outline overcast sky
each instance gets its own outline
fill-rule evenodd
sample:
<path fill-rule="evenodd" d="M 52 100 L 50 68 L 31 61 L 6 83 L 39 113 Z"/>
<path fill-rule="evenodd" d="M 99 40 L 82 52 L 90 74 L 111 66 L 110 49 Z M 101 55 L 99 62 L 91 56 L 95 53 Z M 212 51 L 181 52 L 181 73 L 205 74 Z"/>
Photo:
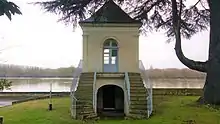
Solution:
<path fill-rule="evenodd" d="M 1 51 L 0 57 L 1 63 L 11 64 L 26 65 L 43 67 L 48 68 L 56 68 L 61 67 L 76 66 L 82 57 L 82 33 L 80 28 L 77 28 L 75 32 L 74 32 L 71 26 L 72 25 L 66 26 L 61 22 L 57 23 L 58 16 L 50 13 L 45 13 L 38 7 L 26 3 L 35 0 L 10 0 L 17 4 L 20 7 L 23 14 L 22 16 L 13 16 L 11 23 L 6 16 L 0 16 L 0 49 L 6 49 Z M 168 44 L 166 41 L 167 39 L 163 33 L 158 32 L 150 34 L 146 37 L 141 36 L 139 41 L 140 43 L 140 60 L 142 60 L 147 69 L 151 66 L 155 68 L 183 68 L 186 67 L 180 63 L 175 54 L 174 47 L 174 42 Z M 186 56 L 192 59 L 199 60 L 206 60 L 208 55 L 208 44 L 209 34 L 207 31 L 199 33 L 193 37 L 189 40 L 183 40 L 183 51 Z"/>

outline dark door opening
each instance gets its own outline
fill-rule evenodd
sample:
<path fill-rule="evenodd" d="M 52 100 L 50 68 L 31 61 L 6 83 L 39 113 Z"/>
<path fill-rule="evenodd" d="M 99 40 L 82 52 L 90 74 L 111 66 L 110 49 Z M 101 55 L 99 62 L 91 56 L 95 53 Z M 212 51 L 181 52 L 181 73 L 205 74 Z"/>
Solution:
<path fill-rule="evenodd" d="M 113 85 L 106 85 L 100 88 L 99 89 L 97 95 L 97 111 L 100 116 L 109 116 L 113 117 L 124 116 L 124 94 L 123 89 L 117 86 Z"/>
<path fill-rule="evenodd" d="M 104 87 L 103 88 L 103 109 L 106 110 L 114 110 L 115 108 L 115 90 L 114 92 L 115 88 L 113 87 L 116 87 L 112 85 L 108 85 Z"/>

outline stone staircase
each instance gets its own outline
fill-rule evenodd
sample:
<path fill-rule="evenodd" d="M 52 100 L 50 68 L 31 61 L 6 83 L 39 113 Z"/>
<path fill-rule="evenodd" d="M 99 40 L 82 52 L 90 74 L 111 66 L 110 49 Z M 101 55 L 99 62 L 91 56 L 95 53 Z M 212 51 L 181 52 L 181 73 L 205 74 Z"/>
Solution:
<path fill-rule="evenodd" d="M 142 78 L 140 73 L 128 73 L 130 84 L 130 98 L 129 117 L 131 118 L 138 119 L 142 119 L 147 118 L 147 90 L 144 86 Z"/>
<path fill-rule="evenodd" d="M 98 116 L 94 113 L 93 106 L 93 80 L 94 72 L 88 73 L 89 72 L 85 73 L 81 73 L 77 89 L 75 93 L 75 96 L 77 100 L 76 105 L 76 119 L 89 119 L 97 117 Z"/>
<path fill-rule="evenodd" d="M 81 73 L 80 78 L 77 89 L 75 93 L 75 96 L 77 100 L 76 105 L 76 119 L 93 119 L 97 117 L 97 114 L 94 112 L 93 107 L 93 86 L 94 76 L 94 72 L 88 72 L 86 73 Z M 128 73 L 130 84 L 130 99 L 129 116 L 127 117 L 134 119 L 146 119 L 147 117 L 147 90 L 144 86 L 141 75 L 140 73 Z M 104 73 L 106 74 L 101 73 L 97 73 L 97 79 L 102 78 L 107 78 L 105 79 L 112 78 L 120 78 L 124 77 L 124 73 L 119 73 L 116 75 L 113 73 Z"/>

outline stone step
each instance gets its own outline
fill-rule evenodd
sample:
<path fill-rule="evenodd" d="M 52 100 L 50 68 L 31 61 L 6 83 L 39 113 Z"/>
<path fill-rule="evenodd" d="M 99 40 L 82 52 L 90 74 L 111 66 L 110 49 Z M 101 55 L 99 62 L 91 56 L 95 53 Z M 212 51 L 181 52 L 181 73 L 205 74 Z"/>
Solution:
<path fill-rule="evenodd" d="M 147 107 L 147 100 L 141 100 L 135 101 L 137 100 L 131 100 L 130 104 L 131 106 L 134 105 L 146 105 Z"/>
<path fill-rule="evenodd" d="M 84 93 L 88 94 L 92 95 L 93 91 L 93 88 L 90 87 L 86 89 L 85 88 L 83 89 L 78 88 L 80 89 L 76 89 L 78 90 L 74 93 Z M 86 94 L 82 94 L 84 95 Z M 90 94 L 90 93 L 91 93 L 92 94 Z"/>
<path fill-rule="evenodd" d="M 136 100 L 136 99 L 143 100 L 147 98 L 147 96 L 143 96 L 145 95 L 141 96 L 133 96 L 129 97 L 132 99 L 130 100 Z M 140 98 L 141 99 L 139 99 L 139 98 Z"/>
<path fill-rule="evenodd" d="M 97 115 L 93 113 L 88 113 L 90 114 L 84 114 L 84 119 L 90 120 L 88 119 L 95 119 L 99 117 Z"/>
<path fill-rule="evenodd" d="M 134 76 L 136 77 L 132 76 L 134 77 L 129 77 L 129 78 L 130 81 L 135 80 L 133 81 L 138 80 L 142 81 L 143 79 L 143 78 L 139 76 Z"/>
<path fill-rule="evenodd" d="M 130 88 L 131 95 L 133 92 L 134 94 L 139 93 L 143 93 L 141 94 L 146 93 L 147 93 L 147 89 L 141 88 L 143 89 L 137 89 L 139 90 L 134 89 L 131 90 Z"/>
<path fill-rule="evenodd" d="M 91 83 L 87 84 L 89 83 L 81 83 L 77 86 L 80 87 L 93 87 L 93 84 Z"/>
<path fill-rule="evenodd" d="M 80 83 L 89 84 L 87 83 L 91 84 L 89 83 L 93 84 L 94 80 L 92 79 L 83 79 L 79 81 L 79 85 Z"/>
<path fill-rule="evenodd" d="M 135 94 L 133 95 L 140 94 L 148 94 L 147 90 L 142 88 L 138 89 L 130 89 L 130 94 Z"/>
<path fill-rule="evenodd" d="M 93 110 L 89 110 L 87 111 L 86 109 L 85 111 L 80 113 L 81 114 L 85 115 L 86 116 L 90 115 L 91 114 L 95 112 Z"/>
<path fill-rule="evenodd" d="M 140 76 L 130 76 L 129 79 L 130 81 L 135 80 L 133 81 L 137 80 L 141 80 L 142 82 L 143 78 Z"/>
<path fill-rule="evenodd" d="M 132 105 L 131 104 L 130 109 L 134 109 L 143 110 L 147 109 L 147 105 Z"/>
<path fill-rule="evenodd" d="M 93 83 L 79 83 L 77 88 L 80 87 L 93 87 Z"/>
<path fill-rule="evenodd" d="M 79 84 L 77 88 L 77 90 L 82 90 L 80 89 L 84 90 L 85 88 L 85 90 L 90 89 L 92 90 L 93 89 L 93 85 L 89 84 Z"/>
<path fill-rule="evenodd" d="M 104 79 L 102 80 L 106 79 L 105 80 L 115 79 L 119 79 L 124 80 L 124 78 L 120 77 L 97 77 L 97 79 Z"/>
<path fill-rule="evenodd" d="M 83 79 L 94 79 L 94 75 L 82 75 L 78 78 Z"/>
<path fill-rule="evenodd" d="M 147 102 L 131 102 L 130 104 L 130 108 L 133 107 L 135 108 L 137 106 L 143 106 L 147 107 L 147 105 L 148 107 Z"/>
<path fill-rule="evenodd" d="M 130 83 L 130 86 L 133 87 L 139 87 L 137 86 L 141 87 L 144 87 L 144 85 L 141 81 L 140 83 Z"/>
<path fill-rule="evenodd" d="M 135 83 L 139 83 L 143 84 L 143 80 L 141 79 L 133 79 L 128 81 L 130 81 L 130 84 Z"/>
<path fill-rule="evenodd" d="M 131 86 L 130 89 L 133 90 L 146 89 L 144 86 Z"/>
<path fill-rule="evenodd" d="M 130 72 L 128 74 L 129 78 L 131 76 L 140 76 L 142 74 L 138 73 L 134 73 Z"/>
<path fill-rule="evenodd" d="M 90 86 L 86 87 L 79 86 L 76 91 L 76 92 L 81 91 L 87 91 L 92 93 L 93 91 L 93 87 Z"/>
<path fill-rule="evenodd" d="M 142 96 L 146 95 L 147 97 L 148 93 L 147 90 L 143 89 L 136 90 L 132 89 L 134 90 L 130 90 L 130 95 L 132 96 L 139 95 L 137 96 Z"/>
<path fill-rule="evenodd" d="M 75 95 L 79 95 L 77 94 L 83 95 L 92 96 L 93 94 L 93 90 L 89 89 L 85 90 L 77 90 L 75 93 Z"/>
<path fill-rule="evenodd" d="M 92 107 L 93 106 L 93 102 L 90 100 L 80 100 L 82 99 L 76 101 L 78 102 L 76 102 L 77 104 L 75 105 L 80 107 L 81 106 L 88 107 Z"/>
<path fill-rule="evenodd" d="M 92 78 L 82 78 L 79 80 L 79 84 L 80 82 L 83 83 L 91 83 L 89 82 L 93 83 L 94 79 Z"/>
<path fill-rule="evenodd" d="M 76 92 L 75 91 L 75 95 L 80 95 L 91 97 L 93 93 L 94 92 L 90 91 L 86 92 L 85 90 L 80 90 Z M 82 96 L 80 96 L 80 97 L 81 97 Z"/>
<path fill-rule="evenodd" d="M 85 106 L 92 106 L 92 102 L 84 100 L 79 100 L 81 101 L 77 101 L 76 105 Z"/>
<path fill-rule="evenodd" d="M 77 90 L 79 87 L 84 88 L 93 87 L 93 84 L 91 83 L 82 83 L 78 85 Z"/>
<path fill-rule="evenodd" d="M 93 110 L 87 110 L 79 108 L 78 110 L 77 108 L 76 114 L 81 115 L 90 115 L 88 114 L 93 113 Z"/>
<path fill-rule="evenodd" d="M 130 88 L 139 88 L 140 89 L 141 88 L 146 89 L 143 84 L 133 84 L 135 85 L 130 85 Z"/>
<path fill-rule="evenodd" d="M 126 74 L 123 72 L 98 72 L 96 73 L 97 75 L 102 74 Z"/>
<path fill-rule="evenodd" d="M 80 74 L 94 74 L 94 72 L 83 72 Z"/>
<path fill-rule="evenodd" d="M 144 83 L 142 81 L 140 82 L 132 82 L 131 81 L 130 86 L 135 86 L 138 87 L 136 86 L 144 87 Z"/>
<path fill-rule="evenodd" d="M 80 80 L 89 80 L 87 79 L 91 80 L 92 79 L 93 81 L 94 77 L 93 75 L 91 76 L 80 76 Z"/>
<path fill-rule="evenodd" d="M 131 83 L 130 86 L 133 87 L 144 87 L 144 83 L 142 82 L 138 83 Z"/>
<path fill-rule="evenodd" d="M 147 115 L 148 111 L 147 113 L 147 109 L 145 110 L 134 109 L 130 109 L 129 113 L 134 114 Z"/>
<path fill-rule="evenodd" d="M 82 75 L 78 78 L 83 79 L 94 79 L 94 75 Z"/>
<path fill-rule="evenodd" d="M 79 101 L 86 102 L 90 102 L 90 100 L 92 104 L 93 98 L 94 97 L 82 97 L 82 95 L 78 95 L 80 96 L 76 96 L 77 100 Z"/>
<path fill-rule="evenodd" d="M 79 120 L 92 119 L 96 118 L 98 116 L 93 114 L 94 113 L 90 113 L 88 114 L 79 114 L 77 118 Z"/>
<path fill-rule="evenodd" d="M 136 93 L 141 94 L 147 94 L 147 90 L 143 88 L 133 88 L 131 89 L 130 90 L 130 94 L 138 94 Z"/>
<path fill-rule="evenodd" d="M 141 80 L 130 80 L 130 84 L 137 84 L 138 83 L 143 84 L 143 81 Z"/>
<path fill-rule="evenodd" d="M 143 85 L 143 80 L 141 79 L 133 79 L 128 81 L 130 81 L 130 83 L 142 83 Z"/>
<path fill-rule="evenodd" d="M 128 73 L 129 78 L 131 76 L 141 76 L 141 73 Z"/>
<path fill-rule="evenodd" d="M 141 83 L 130 83 L 130 87 L 144 87 L 144 85 L 141 81 Z"/>
<path fill-rule="evenodd" d="M 87 102 L 92 101 L 93 97 L 91 96 L 89 96 L 77 95 L 76 98 L 79 102 L 79 100 L 82 101 L 87 101 L 85 102 L 89 101 Z"/>
<path fill-rule="evenodd" d="M 86 105 L 78 104 L 77 103 L 76 108 L 80 108 L 93 109 L 93 106 L 91 105 L 86 104 L 88 105 Z"/>
<path fill-rule="evenodd" d="M 88 115 L 95 112 L 91 109 L 92 110 L 79 109 L 80 110 L 84 110 L 82 111 L 77 111 L 77 115 L 78 114 Z"/>
<path fill-rule="evenodd" d="M 93 77 L 94 73 L 95 72 L 85 72 L 80 74 L 82 75 L 80 76 L 88 76 L 92 75 Z"/>
<path fill-rule="evenodd" d="M 136 103 L 141 102 L 143 102 L 148 103 L 146 101 L 148 100 L 146 98 L 148 97 L 132 97 L 131 96 L 130 101 L 135 103 L 138 102 Z"/>
<path fill-rule="evenodd" d="M 77 101 L 80 102 L 88 102 L 93 100 L 86 100 L 88 99 L 92 99 L 94 97 L 83 97 L 83 95 L 79 96 L 81 97 L 78 97 Z M 85 100 L 85 98 L 86 98 L 86 99 Z"/>
<path fill-rule="evenodd" d="M 135 93 L 137 94 L 132 93 L 131 95 L 130 93 L 130 97 L 146 97 L 148 96 L 144 93 Z"/>
<path fill-rule="evenodd" d="M 77 102 L 76 106 L 80 106 L 79 107 L 81 106 L 88 107 L 92 106 L 91 107 L 93 106 L 93 102 L 91 100 L 87 100 L 79 99 L 81 100 L 77 100 L 76 104 Z"/>
<path fill-rule="evenodd" d="M 130 86 L 130 91 L 133 92 L 137 92 L 138 91 L 143 92 L 148 90 L 144 87 L 138 86 L 132 86 L 131 88 Z"/>
<path fill-rule="evenodd" d="M 98 115 L 94 113 L 90 113 L 89 115 L 84 118 L 87 119 L 91 119 L 99 117 L 98 116 Z"/>
<path fill-rule="evenodd" d="M 92 77 L 88 77 L 90 78 L 85 77 L 81 77 L 79 81 L 93 81 L 95 79 Z"/>
<path fill-rule="evenodd" d="M 140 100 L 131 99 L 130 102 L 131 105 L 147 105 L 147 100 L 145 99 L 138 99 Z"/>
<path fill-rule="evenodd" d="M 84 95 L 88 96 L 92 96 L 93 95 L 93 91 L 90 90 L 92 89 L 88 89 L 87 93 L 86 90 L 77 90 L 75 93 L 75 95 L 79 95 L 77 94 L 82 95 L 86 96 Z"/>
<path fill-rule="evenodd" d="M 115 78 L 119 77 L 120 78 L 124 78 L 124 74 L 122 73 L 97 73 L 97 77 L 111 77 Z"/>
<path fill-rule="evenodd" d="M 147 97 L 147 92 L 130 92 L 130 97 Z"/>
<path fill-rule="evenodd" d="M 136 101 L 143 100 L 147 100 L 147 98 L 145 97 L 131 97 L 130 100 Z"/>
<path fill-rule="evenodd" d="M 133 119 L 147 119 L 147 115 L 133 114 L 130 113 L 128 116 L 128 118 Z"/>
<path fill-rule="evenodd" d="M 75 94 L 75 97 L 83 98 L 87 97 L 91 98 L 90 97 L 92 98 L 93 97 L 92 92 L 81 91 L 77 91 Z"/>

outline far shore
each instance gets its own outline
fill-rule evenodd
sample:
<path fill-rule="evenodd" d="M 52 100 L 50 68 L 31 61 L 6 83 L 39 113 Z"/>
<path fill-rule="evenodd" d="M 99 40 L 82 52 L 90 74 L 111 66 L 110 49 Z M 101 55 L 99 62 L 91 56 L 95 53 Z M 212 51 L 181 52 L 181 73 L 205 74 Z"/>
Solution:
<path fill-rule="evenodd" d="M 0 76 L 0 78 L 15 79 L 73 79 L 73 77 L 69 76 Z M 202 80 L 206 78 L 203 77 L 150 77 L 148 78 L 153 80 L 154 79 L 200 79 Z"/>

